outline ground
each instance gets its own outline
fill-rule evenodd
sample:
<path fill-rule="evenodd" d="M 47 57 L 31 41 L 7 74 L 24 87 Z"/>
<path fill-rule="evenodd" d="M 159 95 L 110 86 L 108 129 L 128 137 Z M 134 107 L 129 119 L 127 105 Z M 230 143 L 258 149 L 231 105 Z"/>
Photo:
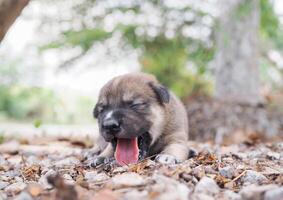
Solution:
<path fill-rule="evenodd" d="M 214 145 L 210 143 L 189 142 L 188 144 L 196 155 L 182 163 L 174 165 L 161 165 L 149 159 L 144 160 L 137 164 L 122 167 L 118 166 L 101 166 L 95 169 L 89 166 L 89 146 L 87 141 L 78 140 L 67 138 L 56 138 L 40 138 L 29 140 L 13 140 L 7 141 L 0 145 L 0 199 L 33 200 L 31 199 L 85 200 L 148 199 L 163 199 L 174 200 L 193 199 L 197 200 L 224 199 L 258 199 L 271 200 L 283 199 L 283 142 L 262 143 L 255 138 L 238 144 L 223 146 Z"/>

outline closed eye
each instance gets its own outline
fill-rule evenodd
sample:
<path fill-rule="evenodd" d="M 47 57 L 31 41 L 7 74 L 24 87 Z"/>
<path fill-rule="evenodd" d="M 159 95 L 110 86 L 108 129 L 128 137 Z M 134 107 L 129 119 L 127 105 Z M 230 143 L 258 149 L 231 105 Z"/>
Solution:
<path fill-rule="evenodd" d="M 102 105 L 99 105 L 97 108 L 98 113 L 102 113 L 105 109 L 106 106 Z"/>
<path fill-rule="evenodd" d="M 146 103 L 142 102 L 135 102 L 137 103 L 134 102 L 132 103 L 131 103 L 130 107 L 134 108 L 138 108 L 146 106 Z"/>

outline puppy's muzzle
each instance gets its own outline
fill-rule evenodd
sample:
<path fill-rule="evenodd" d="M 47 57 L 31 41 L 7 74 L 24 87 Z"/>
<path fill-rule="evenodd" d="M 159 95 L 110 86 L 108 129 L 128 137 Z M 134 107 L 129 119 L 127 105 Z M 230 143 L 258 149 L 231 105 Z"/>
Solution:
<path fill-rule="evenodd" d="M 119 121 L 117 119 L 113 118 L 108 118 L 104 120 L 102 124 L 102 128 L 109 134 L 114 134 L 118 133 L 121 129 L 121 125 Z"/>

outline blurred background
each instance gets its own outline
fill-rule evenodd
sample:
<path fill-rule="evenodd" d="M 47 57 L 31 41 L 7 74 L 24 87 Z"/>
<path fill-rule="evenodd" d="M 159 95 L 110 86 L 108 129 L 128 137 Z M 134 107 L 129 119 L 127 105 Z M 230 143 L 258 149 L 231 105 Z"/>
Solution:
<path fill-rule="evenodd" d="M 283 84 L 282 80 L 283 70 L 283 2 L 279 0 L 235 0 L 231 1 L 221 0 L 165 0 L 161 1 L 149 0 L 48 0 L 24 0 L 20 1 L 1 0 L 0 6 L 0 135 L 9 132 L 37 132 L 42 126 L 57 127 L 72 125 L 71 131 L 75 132 L 74 125 L 81 131 L 85 126 L 91 135 L 95 127 L 95 121 L 92 116 L 92 110 L 97 100 L 99 89 L 112 77 L 129 72 L 140 71 L 152 73 L 166 86 L 175 92 L 186 105 L 190 119 L 191 138 L 203 137 L 208 138 L 233 132 L 266 134 L 271 136 L 283 134 Z M 25 127 L 29 127 L 29 131 L 23 131 Z"/>

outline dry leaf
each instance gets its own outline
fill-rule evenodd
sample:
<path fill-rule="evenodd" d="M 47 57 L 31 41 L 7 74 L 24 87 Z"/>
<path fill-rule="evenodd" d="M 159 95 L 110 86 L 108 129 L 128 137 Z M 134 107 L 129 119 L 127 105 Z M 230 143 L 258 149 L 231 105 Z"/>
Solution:
<path fill-rule="evenodd" d="M 29 184 L 27 188 L 27 191 L 34 197 L 36 197 L 40 195 L 43 191 L 43 189 L 41 185 L 40 184 L 32 183 L 33 184 Z"/>
<path fill-rule="evenodd" d="M 52 175 L 47 177 L 48 183 L 52 185 L 56 188 L 56 200 L 78 200 L 77 193 L 74 187 L 75 186 L 65 184 L 64 180 L 60 175 L 56 174 L 57 175 Z"/>
<path fill-rule="evenodd" d="M 94 197 L 94 198 L 90 200 L 118 200 L 119 198 L 119 194 L 116 193 L 111 190 L 107 189 L 106 189 L 99 191 Z"/>
<path fill-rule="evenodd" d="M 146 160 L 143 160 L 140 162 L 136 164 L 132 165 L 129 166 L 129 171 L 139 173 L 143 173 L 145 169 L 147 169 L 155 165 L 155 162 L 149 159 L 144 159 Z"/>
<path fill-rule="evenodd" d="M 199 164 L 208 165 L 215 164 L 217 161 L 217 157 L 216 155 L 209 152 L 201 152 L 196 156 L 195 161 Z"/>
<path fill-rule="evenodd" d="M 41 166 L 37 165 L 30 165 L 32 166 L 27 166 L 22 169 L 22 174 L 26 180 L 32 181 L 36 181 L 40 178 L 41 170 Z"/>
<path fill-rule="evenodd" d="M 230 181 L 230 179 L 225 178 L 225 177 L 220 175 L 216 175 L 214 178 L 214 179 L 221 188 L 224 188 L 226 183 L 229 183 Z"/>

